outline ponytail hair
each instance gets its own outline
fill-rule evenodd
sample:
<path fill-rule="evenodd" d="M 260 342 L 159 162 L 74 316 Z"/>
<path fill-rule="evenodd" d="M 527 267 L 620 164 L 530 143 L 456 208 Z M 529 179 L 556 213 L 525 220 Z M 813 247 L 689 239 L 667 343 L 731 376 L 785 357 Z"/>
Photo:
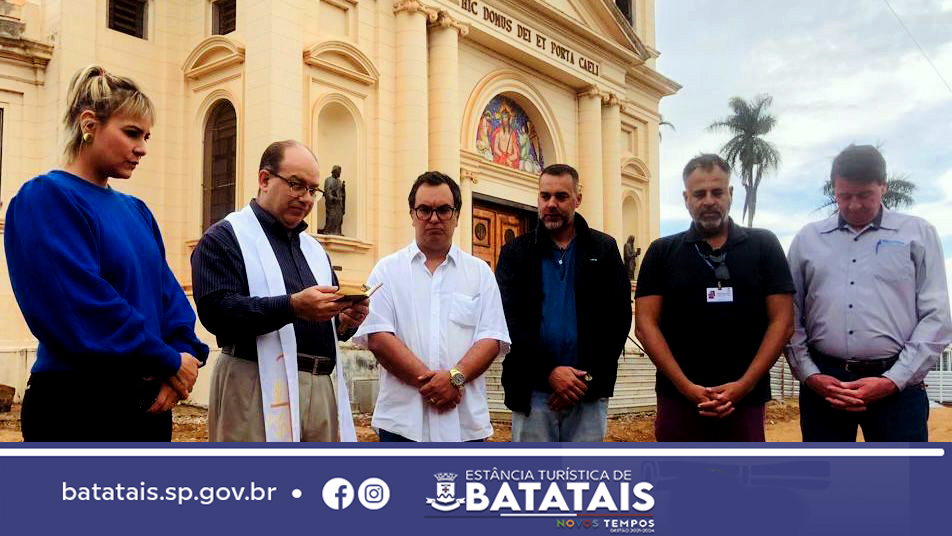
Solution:
<path fill-rule="evenodd" d="M 79 117 L 87 110 L 92 111 L 99 122 L 105 124 L 113 114 L 125 114 L 154 121 L 154 105 L 133 80 L 108 73 L 102 66 L 91 65 L 81 69 L 74 74 L 70 82 L 67 97 L 67 109 L 63 119 L 67 139 L 64 151 L 67 162 L 72 162 L 79 155 L 83 142 L 83 130 Z"/>

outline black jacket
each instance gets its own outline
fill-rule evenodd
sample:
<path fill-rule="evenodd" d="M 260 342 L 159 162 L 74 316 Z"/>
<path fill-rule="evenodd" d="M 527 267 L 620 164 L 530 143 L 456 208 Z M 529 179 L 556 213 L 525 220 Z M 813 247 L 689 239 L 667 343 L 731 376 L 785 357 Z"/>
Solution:
<path fill-rule="evenodd" d="M 589 228 L 584 219 L 575 213 L 576 237 L 575 290 L 578 330 L 578 368 L 592 375 L 584 400 L 588 401 L 613 395 L 618 360 L 623 350 L 632 319 L 630 282 L 615 240 L 609 235 Z M 541 221 L 535 231 L 519 236 L 502 248 L 495 272 L 512 343 L 510 351 L 503 361 L 502 383 L 505 391 L 505 404 L 510 410 L 528 414 L 533 386 L 544 381 L 558 364 L 539 350 L 542 300 L 542 256 L 548 253 L 551 241 Z"/>

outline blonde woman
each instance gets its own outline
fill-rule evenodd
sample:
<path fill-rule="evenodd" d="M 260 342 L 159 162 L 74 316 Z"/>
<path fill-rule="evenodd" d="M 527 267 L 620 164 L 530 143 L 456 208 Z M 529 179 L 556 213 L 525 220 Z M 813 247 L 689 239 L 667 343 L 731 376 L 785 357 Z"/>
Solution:
<path fill-rule="evenodd" d="M 129 180 L 145 153 L 155 112 L 151 102 L 132 80 L 107 73 L 101 66 L 89 66 L 76 73 L 70 83 L 64 125 L 67 138 L 65 150 L 66 166 L 28 180 L 10 202 L 6 217 L 4 243 L 12 286 L 25 320 L 40 343 L 21 411 L 24 441 L 169 441 L 171 437 L 171 406 L 188 396 L 209 348 L 194 335 L 195 316 L 182 289 L 168 267 L 158 225 L 143 201 L 112 189 L 110 179 Z"/>

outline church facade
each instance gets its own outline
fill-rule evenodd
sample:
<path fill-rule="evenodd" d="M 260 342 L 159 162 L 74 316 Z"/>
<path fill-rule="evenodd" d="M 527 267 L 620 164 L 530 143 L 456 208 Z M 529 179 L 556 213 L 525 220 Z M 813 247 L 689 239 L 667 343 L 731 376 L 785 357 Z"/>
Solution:
<path fill-rule="evenodd" d="M 579 211 L 592 226 L 615 236 L 620 248 L 630 234 L 642 249 L 659 235 L 659 101 L 680 87 L 655 70 L 654 0 L 281 0 L 0 0 L 0 233 L 7 202 L 28 178 L 62 165 L 63 130 L 61 123 L 69 77 L 80 67 L 94 63 L 139 82 L 158 107 L 148 154 L 130 181 L 112 181 L 113 187 L 144 199 L 161 226 L 170 265 L 187 292 L 191 291 L 189 255 L 205 228 L 254 197 L 260 152 L 272 141 L 291 138 L 306 142 L 318 156 L 323 180 L 338 165 L 346 188 L 341 235 L 320 235 L 343 282 L 362 283 L 378 259 L 407 244 L 413 235 L 406 198 L 412 181 L 425 170 L 437 169 L 459 180 L 464 197 L 456 244 L 494 265 L 502 244 L 534 227 L 538 171 L 548 163 L 569 163 L 580 171 L 583 201 Z M 26 355 L 36 344 L 19 313 L 0 252 L 0 384 L 13 374 L 10 356 Z M 307 219 L 313 233 L 326 226 L 323 201 Z"/>

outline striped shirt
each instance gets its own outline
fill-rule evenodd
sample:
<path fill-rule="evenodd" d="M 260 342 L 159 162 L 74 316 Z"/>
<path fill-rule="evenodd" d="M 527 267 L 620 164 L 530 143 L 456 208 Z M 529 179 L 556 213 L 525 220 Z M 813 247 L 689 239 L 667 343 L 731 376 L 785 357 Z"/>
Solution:
<path fill-rule="evenodd" d="M 209 228 L 196 247 L 192 255 L 193 293 L 200 321 L 216 338 L 220 347 L 234 345 L 234 356 L 252 360 L 257 360 L 256 337 L 276 330 L 293 321 L 299 353 L 335 358 L 336 354 L 331 322 L 316 323 L 294 317 L 290 303 L 290 295 L 317 284 L 300 247 L 300 234 L 306 230 L 307 224 L 303 222 L 289 232 L 283 224 L 252 200 L 251 207 L 262 226 L 278 261 L 288 294 L 268 297 L 251 297 L 243 258 L 234 230 L 229 222 L 221 220 Z M 335 273 L 332 283 L 339 284 Z"/>

